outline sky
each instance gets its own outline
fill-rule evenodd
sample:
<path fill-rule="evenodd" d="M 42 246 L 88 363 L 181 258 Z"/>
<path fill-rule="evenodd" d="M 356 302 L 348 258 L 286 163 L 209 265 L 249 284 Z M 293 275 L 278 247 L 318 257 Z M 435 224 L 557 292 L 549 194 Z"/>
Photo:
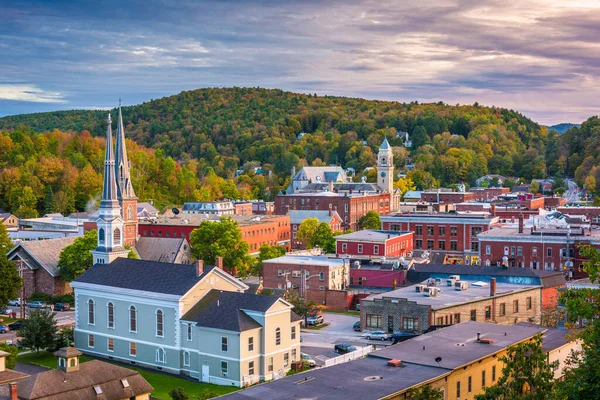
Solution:
<path fill-rule="evenodd" d="M 197 88 L 236 86 L 278 88 L 291 91 L 384 100 L 493 105 L 517 110 L 543 125 L 564 122 L 579 123 L 600 112 L 600 0 L 530 0 L 324 1 L 304 0 L 250 1 L 152 0 L 54 1 L 0 0 L 0 116 L 67 109 L 107 109 L 116 106 L 120 97 L 127 106 Z"/>

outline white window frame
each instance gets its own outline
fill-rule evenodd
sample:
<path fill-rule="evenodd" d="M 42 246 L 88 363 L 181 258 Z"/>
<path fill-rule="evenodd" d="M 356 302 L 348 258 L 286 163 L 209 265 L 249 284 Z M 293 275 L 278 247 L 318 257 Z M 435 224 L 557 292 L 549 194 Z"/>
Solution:
<path fill-rule="evenodd" d="M 342 251 L 344 254 L 347 250 L 347 243 L 342 243 Z"/>
<path fill-rule="evenodd" d="M 227 352 L 228 350 L 228 337 L 222 336 L 221 339 L 221 351 L 223 352 Z M 222 348 L 225 347 L 225 349 Z"/>
<path fill-rule="evenodd" d="M 156 336 L 156 337 L 163 338 L 164 338 L 164 313 L 161 309 L 157 309 L 155 312 L 155 318 L 156 326 L 155 324 L 156 332 L 155 330 Z M 159 312 L 161 316 L 160 326 L 161 324 L 160 331 L 159 328 L 159 322 L 158 318 L 159 316 Z M 137 320 L 136 322 L 136 329 L 137 327 Z"/>
<path fill-rule="evenodd" d="M 132 333 L 137 333 L 137 329 L 138 325 L 137 322 L 137 318 L 138 314 L 137 309 L 138 308 L 133 305 L 130 305 L 129 309 L 128 307 L 129 327 L 129 332 Z M 135 327 L 135 331 L 131 329 L 132 325 L 132 317 L 131 313 L 133 307 L 134 315 Z"/>
<path fill-rule="evenodd" d="M 193 341 L 193 333 L 192 325 L 191 323 L 187 323 L 187 341 L 189 342 Z"/>
<path fill-rule="evenodd" d="M 275 331 L 275 342 L 276 346 L 282 345 L 281 344 L 281 328 L 277 327 Z"/>
<path fill-rule="evenodd" d="M 161 347 L 160 347 L 156 349 L 156 362 L 159 363 L 166 364 L 167 356 L 166 351 Z M 162 358 L 161 356 L 162 354 Z"/>
<path fill-rule="evenodd" d="M 220 362 L 220 366 L 221 376 L 227 377 L 228 375 L 228 361 L 221 360 Z M 223 365 L 225 365 L 225 368 L 223 368 Z"/>
<path fill-rule="evenodd" d="M 137 357 L 137 343 L 135 342 L 129 342 L 129 355 L 132 357 Z M 132 349 L 134 349 L 135 353 L 132 353 Z"/>
<path fill-rule="evenodd" d="M 115 329 L 115 306 L 113 302 L 109 301 L 107 304 L 107 329 Z M 110 311 L 112 305 L 112 322 L 111 319 L 111 313 Z"/>
<path fill-rule="evenodd" d="M 255 373 L 255 366 L 254 361 L 249 361 L 248 368 L 248 375 L 253 376 Z"/>
<path fill-rule="evenodd" d="M 183 366 L 189 367 L 191 362 L 191 357 L 189 351 L 184 351 L 183 358 Z"/>
<path fill-rule="evenodd" d="M 88 310 L 88 325 L 95 326 L 95 313 L 96 309 L 94 300 L 90 298 L 87 303 Z M 91 305 L 91 309 L 90 311 L 90 307 Z M 92 318 L 89 317 L 91 316 Z"/>
<path fill-rule="evenodd" d="M 491 247 L 490 245 L 486 245 L 486 255 L 491 255 Z"/>
<path fill-rule="evenodd" d="M 283 367 L 286 368 L 289 364 L 289 353 L 287 352 L 285 352 L 283 356 Z"/>
<path fill-rule="evenodd" d="M 291 340 L 296 340 L 296 326 L 292 326 L 291 329 Z"/>
<path fill-rule="evenodd" d="M 107 351 L 110 352 L 114 352 L 114 338 L 110 337 L 108 337 L 107 340 Z M 112 350 L 110 349 L 111 345 L 111 340 L 112 342 Z"/>
<path fill-rule="evenodd" d="M 248 351 L 254 351 L 254 337 L 252 336 L 248 338 Z"/>
<path fill-rule="evenodd" d="M 94 348 L 95 346 L 95 335 L 93 334 L 88 334 L 88 347 L 90 348 Z"/>
<path fill-rule="evenodd" d="M 379 254 L 379 245 L 374 245 L 373 250 L 374 254 L 377 255 Z"/>
<path fill-rule="evenodd" d="M 362 254 L 363 252 L 363 244 L 358 244 L 358 246 L 357 250 L 358 254 Z"/>

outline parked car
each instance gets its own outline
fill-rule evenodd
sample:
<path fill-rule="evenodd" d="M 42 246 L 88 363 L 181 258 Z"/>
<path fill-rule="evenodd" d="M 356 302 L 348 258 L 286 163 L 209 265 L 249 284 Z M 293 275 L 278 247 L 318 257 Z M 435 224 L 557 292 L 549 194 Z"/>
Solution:
<path fill-rule="evenodd" d="M 11 331 L 18 330 L 20 329 L 22 325 L 22 321 L 20 320 L 8 325 L 8 327 Z"/>
<path fill-rule="evenodd" d="M 5 308 L 7 309 L 0 309 L 0 314 L 3 315 L 9 315 L 14 311 L 11 309 Z"/>
<path fill-rule="evenodd" d="M 394 344 L 402 342 L 413 338 L 418 336 L 418 334 L 414 332 L 399 332 L 390 335 L 389 338 L 393 343 Z"/>
<path fill-rule="evenodd" d="M 353 346 L 349 344 L 336 344 L 334 347 L 334 351 L 339 354 L 344 354 L 352 352 L 357 350 L 356 347 Z"/>
<path fill-rule="evenodd" d="M 30 303 L 28 307 L 31 308 L 46 308 L 46 303 L 45 303 L 41 301 L 34 301 Z"/>
<path fill-rule="evenodd" d="M 367 340 L 379 340 L 383 341 L 385 340 L 389 340 L 390 335 L 386 332 L 382 331 L 375 331 L 367 333 L 363 336 L 365 336 Z"/>
<path fill-rule="evenodd" d="M 9 329 L 8 326 L 4 325 L 0 325 L 0 334 L 8 333 Z"/>
<path fill-rule="evenodd" d="M 20 305 L 20 299 L 15 299 L 17 300 L 9 300 L 9 305 L 15 307 L 21 306 Z"/>
<path fill-rule="evenodd" d="M 361 326 L 360 321 L 358 321 L 354 323 L 353 328 L 354 331 L 361 331 Z"/>
<path fill-rule="evenodd" d="M 70 311 L 70 305 L 67 303 L 56 303 L 54 306 L 54 311 Z"/>
<path fill-rule="evenodd" d="M 361 306 L 360 303 L 357 303 L 355 307 L 356 311 L 360 311 L 361 310 Z"/>
<path fill-rule="evenodd" d="M 316 366 L 316 362 L 309 354 L 305 353 L 301 353 L 301 360 L 303 361 L 312 368 Z"/>
<path fill-rule="evenodd" d="M 323 323 L 324 321 L 324 319 L 322 315 L 315 315 L 317 316 L 312 316 L 308 318 L 307 323 L 307 325 L 312 326 L 316 326 Z"/>

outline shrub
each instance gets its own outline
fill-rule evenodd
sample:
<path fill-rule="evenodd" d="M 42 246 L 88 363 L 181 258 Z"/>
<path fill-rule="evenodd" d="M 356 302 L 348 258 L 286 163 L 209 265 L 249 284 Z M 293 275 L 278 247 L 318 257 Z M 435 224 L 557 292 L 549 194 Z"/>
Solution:
<path fill-rule="evenodd" d="M 17 346 L 12 346 L 5 344 L 7 343 L 2 342 L 1 344 L 0 342 L 0 351 L 4 351 L 9 353 L 11 354 L 4 358 L 6 363 L 6 368 L 10 369 L 14 369 L 16 365 L 17 356 L 18 354 L 18 350 Z"/>
<path fill-rule="evenodd" d="M 73 305 L 74 303 L 74 298 L 72 294 L 64 294 L 66 295 L 58 296 L 54 297 L 52 300 L 53 304 L 60 303 L 67 303 Z"/>
<path fill-rule="evenodd" d="M 41 301 L 49 303 L 52 302 L 53 298 L 49 294 L 41 292 L 35 292 L 29 297 L 28 302 L 37 301 Z"/>

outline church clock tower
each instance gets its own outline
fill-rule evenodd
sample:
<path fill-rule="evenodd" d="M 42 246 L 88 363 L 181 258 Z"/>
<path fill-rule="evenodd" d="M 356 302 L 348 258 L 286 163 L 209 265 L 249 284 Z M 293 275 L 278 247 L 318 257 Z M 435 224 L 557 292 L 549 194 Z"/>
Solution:
<path fill-rule="evenodd" d="M 109 113 L 106 140 L 106 149 L 104 165 L 104 174 L 102 198 L 99 209 L 99 215 L 97 221 L 98 239 L 97 248 L 92 251 L 93 259 L 94 264 L 108 264 L 118 257 L 127 257 L 129 252 L 124 247 L 124 222 L 121 216 L 121 208 L 117 196 L 117 185 L 115 173 L 115 161 L 113 151 L 111 118 Z"/>
<path fill-rule="evenodd" d="M 393 193 L 393 169 L 393 156 L 392 149 L 385 137 L 383 142 L 379 149 L 377 161 L 377 183 L 379 188 L 385 192 L 389 193 Z"/>
<path fill-rule="evenodd" d="M 123 245 L 136 246 L 138 231 L 137 206 L 137 199 L 132 185 L 130 173 L 130 165 L 128 160 L 125 142 L 125 133 L 120 103 L 119 102 L 118 121 L 116 139 L 115 161 L 114 165 L 117 183 L 117 198 L 119 202 L 121 210 L 121 216 L 124 222 L 123 235 Z"/>

